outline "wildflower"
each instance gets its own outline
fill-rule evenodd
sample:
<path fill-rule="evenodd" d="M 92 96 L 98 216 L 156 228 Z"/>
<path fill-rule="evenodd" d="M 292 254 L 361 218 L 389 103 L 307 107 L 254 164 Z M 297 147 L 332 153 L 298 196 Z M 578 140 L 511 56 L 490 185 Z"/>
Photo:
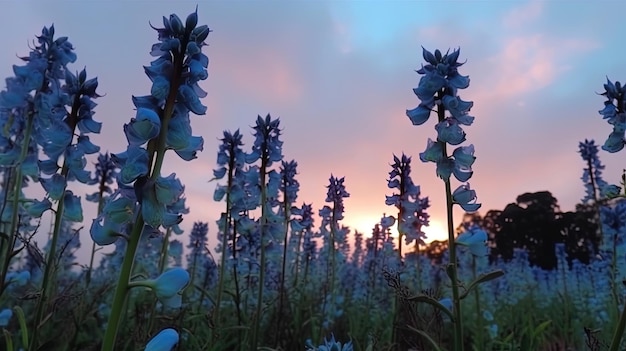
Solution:
<path fill-rule="evenodd" d="M 179 340 L 179 335 L 177 331 L 171 328 L 167 328 L 162 330 L 149 341 L 144 350 L 145 351 L 171 351 L 178 342 Z"/>
<path fill-rule="evenodd" d="M 466 231 L 459 235 L 456 239 L 456 243 L 464 246 L 468 247 L 472 255 L 480 257 L 487 255 L 488 251 L 486 244 L 487 234 L 484 230 L 477 228 Z"/>
<path fill-rule="evenodd" d="M 6 275 L 5 281 L 7 284 L 10 283 L 16 284 L 18 286 L 23 286 L 27 284 L 31 277 L 31 273 L 27 270 L 23 270 L 25 271 L 15 272 L 8 272 Z"/>
<path fill-rule="evenodd" d="M 403 154 L 400 159 L 394 155 L 394 161 L 392 169 L 389 173 L 388 187 L 392 189 L 397 189 L 398 193 L 394 192 L 391 196 L 386 196 L 386 204 L 390 206 L 395 206 L 399 212 L 399 216 L 398 220 L 399 226 L 398 230 L 401 236 L 403 236 L 407 245 L 416 240 L 420 243 L 424 243 L 426 236 L 421 227 L 429 225 L 429 216 L 426 211 L 429 206 L 429 199 L 420 197 L 420 187 L 414 183 L 410 176 L 411 170 L 411 158 Z"/>
<path fill-rule="evenodd" d="M 138 108 L 137 110 L 136 117 L 131 119 L 130 123 L 124 125 L 124 131 L 128 141 L 129 145 L 134 145 L 139 146 L 158 136 L 160 131 L 161 123 L 159 116 L 155 111 L 147 108 Z"/>
<path fill-rule="evenodd" d="M 173 308 L 179 308 L 182 303 L 182 298 L 181 294 L 185 287 L 189 284 L 190 278 L 189 274 L 185 269 L 179 268 L 173 268 L 164 272 L 156 280 L 148 280 L 139 282 L 135 282 L 135 285 L 139 285 L 149 287 L 154 291 L 157 297 L 165 306 Z"/>
<path fill-rule="evenodd" d="M 617 152 L 623 149 L 626 144 L 625 134 L 626 132 L 626 85 L 623 86 L 618 80 L 614 83 L 607 78 L 607 82 L 604 86 L 605 90 L 601 95 L 605 96 L 607 99 L 604 104 L 606 106 L 601 110 L 599 112 L 607 122 L 613 126 L 613 130 L 602 147 L 606 151 L 613 153 Z"/>
<path fill-rule="evenodd" d="M 470 189 L 470 185 L 469 184 L 464 184 L 460 186 L 454 191 L 452 195 L 454 203 L 459 204 L 465 211 L 469 212 L 473 212 L 478 210 L 482 205 L 476 203 L 476 194 L 474 190 Z"/>
<path fill-rule="evenodd" d="M 1 311 L 0 312 L 0 327 L 4 327 L 8 326 L 9 323 L 11 318 L 12 318 L 13 312 L 11 309 L 6 308 Z"/>
<path fill-rule="evenodd" d="M 311 340 L 307 340 L 306 346 L 307 350 L 326 351 L 353 351 L 353 346 L 351 341 L 346 343 L 342 345 L 341 342 L 336 341 L 333 335 L 331 334 L 331 340 L 324 339 L 324 344 L 316 348 L 312 343 Z"/>

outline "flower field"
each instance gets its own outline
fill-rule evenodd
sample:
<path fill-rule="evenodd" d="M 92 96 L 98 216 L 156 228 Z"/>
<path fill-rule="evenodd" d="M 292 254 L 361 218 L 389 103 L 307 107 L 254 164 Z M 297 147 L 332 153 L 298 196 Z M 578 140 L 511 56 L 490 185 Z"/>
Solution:
<path fill-rule="evenodd" d="M 97 117 L 98 79 L 88 77 L 87 70 L 74 71 L 77 54 L 69 38 L 58 34 L 54 26 L 44 27 L 0 91 L 0 317 L 1 350 L 159 350 L 278 350 L 361 351 L 390 350 L 545 351 L 624 350 L 626 321 L 626 171 L 621 185 L 608 184 L 603 178 L 602 152 L 617 153 L 626 145 L 626 85 L 606 79 L 599 114 L 608 124 L 606 142 L 597 146 L 593 140 L 580 141 L 581 186 L 586 191 L 575 211 L 561 212 L 550 192 L 525 193 L 504 209 L 479 215 L 478 190 L 469 185 L 478 151 L 471 142 L 472 102 L 461 99 L 458 93 L 470 85 L 471 58 L 462 58 L 460 49 L 443 51 L 421 48 L 422 62 L 416 62 L 415 102 L 400 118 L 418 128 L 431 123 L 435 133 L 419 143 L 427 147 L 415 157 L 394 154 L 388 167 L 386 211 L 370 233 L 361 233 L 344 224 L 344 200 L 350 196 L 350 183 L 340 176 L 329 175 L 325 202 L 319 209 L 299 197 L 298 162 L 284 157 L 281 120 L 269 114 L 256 117 L 249 129 L 213 133 L 220 139 L 216 165 L 205 174 L 215 201 L 223 207 L 214 233 L 209 233 L 209 222 L 197 221 L 188 233 L 179 226 L 189 210 L 185 202 L 185 172 L 164 174 L 165 155 L 191 162 L 204 150 L 204 139 L 192 132 L 191 119 L 208 112 L 202 83 L 209 78 L 209 59 L 205 50 L 213 35 L 196 10 L 183 19 L 175 14 L 164 17 L 162 24 L 152 26 L 158 40 L 149 47 L 153 60 L 143 68 L 152 88 L 131 97 L 135 114 L 120 130 L 128 143 L 107 154 L 91 141 L 103 126 Z M 411 173 L 415 161 L 434 164 L 432 176 L 441 179 L 446 206 L 448 240 L 427 242 L 430 202 Z M 75 253 L 81 246 L 90 250 L 89 264 L 79 264 Z M 99 208 L 96 219 L 82 215 L 86 201 Z M 462 223 L 454 223 L 453 208 L 461 208 L 466 214 Z M 36 245 L 35 235 L 48 238 L 43 248 Z M 41 224 L 44 214 L 52 217 L 50 228 Z M 85 186 L 91 189 L 88 194 L 79 193 Z"/>

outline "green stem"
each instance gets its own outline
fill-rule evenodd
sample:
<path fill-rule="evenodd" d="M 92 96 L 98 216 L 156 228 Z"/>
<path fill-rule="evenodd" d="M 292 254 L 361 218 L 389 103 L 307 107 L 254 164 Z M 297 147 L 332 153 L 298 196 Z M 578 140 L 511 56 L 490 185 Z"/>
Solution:
<path fill-rule="evenodd" d="M 142 206 L 140 202 L 137 208 L 137 218 L 132 228 L 117 285 L 101 351 L 113 351 L 122 314 L 124 307 L 135 256 L 142 232 L 145 224 L 142 213 Z M 150 178 L 154 182 L 160 175 L 166 149 L 166 143 L 169 123 L 172 117 L 178 92 L 181 82 L 181 77 L 184 65 L 184 53 L 179 52 L 174 54 L 173 63 L 174 71 L 171 77 L 170 89 L 161 118 L 161 125 L 158 138 L 154 144 L 155 139 L 148 141 L 148 152 L 150 156 L 149 169 L 151 169 Z M 181 42 L 181 48 L 187 48 L 188 38 L 184 38 Z M 155 158 L 154 165 L 151 161 Z"/>
<path fill-rule="evenodd" d="M 626 326 L 626 304 L 624 304 L 623 310 L 622 310 L 619 322 L 617 327 L 614 333 L 609 351 L 618 351 L 621 343 L 622 337 L 624 333 Z"/>
<path fill-rule="evenodd" d="M 65 179 L 65 185 L 58 203 L 55 215 L 53 228 L 49 251 L 46 260 L 45 269 L 43 279 L 41 295 L 37 303 L 35 322 L 35 329 L 30 349 L 35 350 L 38 346 L 38 340 L 39 332 L 42 326 L 43 314 L 47 307 L 48 301 L 52 292 L 56 276 L 56 253 L 57 245 L 63 219 L 64 209 L 64 200 L 67 187 L 67 177 L 69 170 L 68 159 L 64 158 L 63 164 L 60 175 Z M 78 112 L 81 105 L 81 94 L 76 94 L 74 99 L 70 113 L 65 120 L 65 122 L 73 133 L 78 123 Z M 69 140 L 68 147 L 73 141 L 73 135 Z"/>
<path fill-rule="evenodd" d="M 463 351 L 463 330 L 460 299 L 458 278 L 457 273 L 457 263 L 455 239 L 454 235 L 453 208 L 453 202 L 451 188 L 449 179 L 444 181 L 445 183 L 447 208 L 449 252 L 450 264 L 450 276 L 452 285 L 453 305 L 453 313 L 455 318 L 454 327 L 454 351 Z M 444 154 L 446 148 L 444 143 Z"/>
<path fill-rule="evenodd" d="M 285 286 L 285 277 L 288 242 L 289 225 L 290 215 L 290 211 L 291 201 L 287 197 L 287 190 L 286 181 L 284 181 L 285 186 L 283 189 L 283 193 L 285 197 L 283 203 L 284 223 L 284 234 L 283 251 L 281 272 L 280 281 L 279 301 L 277 314 L 278 318 L 276 330 L 276 340 L 275 347 L 279 346 L 282 330 L 281 326 L 282 322 L 283 308 L 284 299 L 286 295 Z"/>
<path fill-rule="evenodd" d="M 4 239 L 0 252 L 0 261 L 2 264 L 2 269 L 0 269 L 0 297 L 4 290 L 4 284 L 10 263 L 14 246 L 16 241 L 19 218 L 19 203 L 22 185 L 22 164 L 28 153 L 28 149 L 31 137 L 34 120 L 33 112 L 28 114 L 25 133 L 22 141 L 22 145 L 20 155 L 15 167 L 15 175 L 13 178 L 13 200 L 11 204 L 12 208 L 11 216 L 12 215 L 8 233 L 7 234 L 7 245 L 4 245 Z"/>
<path fill-rule="evenodd" d="M 220 314 L 220 309 L 224 287 L 225 279 L 226 254 L 228 247 L 227 240 L 228 242 L 228 234 L 230 230 L 231 212 L 231 191 L 233 180 L 233 176 L 235 164 L 235 149 L 236 145 L 231 145 L 229 149 L 229 162 L 227 183 L 226 196 L 226 209 L 223 228 L 222 229 L 222 253 L 220 259 L 220 268 L 218 280 L 218 288 L 213 321 L 215 326 L 213 334 L 213 341 L 216 341 L 219 335 L 221 325 Z M 235 250 L 235 244 L 233 241 L 233 250 Z M 199 303 L 202 304 L 202 298 Z"/>
<path fill-rule="evenodd" d="M 59 200 L 54 221 L 54 227 L 52 237 L 46 262 L 42 286 L 42 290 L 41 295 L 37 303 L 35 322 L 33 336 L 31 344 L 31 349 L 35 351 L 38 347 L 38 341 L 39 331 L 42 326 L 43 315 L 51 293 L 50 288 L 54 279 L 54 273 L 56 250 L 64 208 L 64 195 Z"/>
<path fill-rule="evenodd" d="M 480 285 L 477 285 L 474 292 L 476 311 L 477 320 L 476 321 L 477 325 L 476 329 L 477 343 L 478 350 L 483 350 L 485 346 L 483 338 L 484 332 L 482 315 L 481 315 L 480 292 Z M 472 270 L 473 280 L 475 280 L 477 276 L 476 271 L 476 257 L 472 255 Z"/>
<path fill-rule="evenodd" d="M 139 206 L 137 219 L 133 227 L 127 246 L 118 281 L 116 288 L 112 306 L 101 350 L 104 351 L 113 351 L 115 347 L 117 332 L 125 303 L 128 287 L 129 289 L 129 281 L 132 271 L 136 251 L 139 243 L 142 230 L 144 226 L 144 221 L 141 212 L 141 206 Z"/>
<path fill-rule="evenodd" d="M 98 205 L 97 216 L 101 216 L 102 211 L 104 203 L 104 193 L 106 185 L 107 174 L 103 174 L 100 180 L 99 192 L 98 199 Z M 92 244 L 89 267 L 86 276 L 85 290 L 86 288 L 87 290 L 90 284 L 93 269 L 93 265 L 96 249 L 96 244 L 93 240 Z"/>
<path fill-rule="evenodd" d="M 267 165 L 269 157 L 267 145 L 264 144 L 261 163 L 260 174 L 261 196 L 261 204 L 262 212 L 260 222 L 261 249 L 260 260 L 260 267 L 256 311 L 253 321 L 252 340 L 250 347 L 250 351 L 256 351 L 258 346 L 260 324 L 263 300 L 263 291 L 265 276 L 266 252 L 265 247 L 266 233 L 268 220 L 267 219 L 267 196 L 266 181 Z M 268 137 L 266 137 L 265 139 L 267 144 Z"/>
<path fill-rule="evenodd" d="M 461 314 L 461 308 L 459 290 L 459 283 L 457 273 L 457 261 L 454 229 L 453 208 L 454 203 L 451 189 L 450 178 L 444 179 L 446 196 L 447 222 L 448 227 L 449 263 L 449 273 L 451 281 L 452 290 L 453 312 L 455 318 L 454 325 L 454 351 L 463 351 L 463 328 Z M 438 115 L 438 121 L 441 122 L 445 120 L 445 110 L 442 103 L 440 104 L 437 111 Z M 442 150 L 444 159 L 448 158 L 447 148 L 447 144 L 443 142 Z M 437 97 L 441 102 L 443 97 L 443 92 L 439 92 Z"/>

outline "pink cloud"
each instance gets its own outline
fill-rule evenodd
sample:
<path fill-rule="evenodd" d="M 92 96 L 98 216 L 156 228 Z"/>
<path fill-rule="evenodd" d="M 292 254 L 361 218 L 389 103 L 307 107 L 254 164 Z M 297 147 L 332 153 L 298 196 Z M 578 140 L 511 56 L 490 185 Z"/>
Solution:
<path fill-rule="evenodd" d="M 299 100 L 303 95 L 302 80 L 295 71 L 293 62 L 277 51 L 266 51 L 256 52 L 254 57 L 246 57 L 248 53 L 229 50 L 225 53 L 221 54 L 216 51 L 216 57 L 213 61 L 213 70 L 220 70 L 239 93 L 261 100 L 274 105 L 279 104 L 292 103 Z"/>
<path fill-rule="evenodd" d="M 521 6 L 514 8 L 510 11 L 507 14 L 503 19 L 503 26 L 510 28 L 517 28 L 523 26 L 536 19 L 540 17 L 543 12 L 544 8 L 543 2 L 535 0 L 532 0 Z"/>
<path fill-rule="evenodd" d="M 589 50 L 596 47 L 595 43 L 585 40 L 572 39 L 566 40 L 549 38 L 541 34 L 534 34 L 525 36 L 519 36 L 506 39 L 506 43 L 499 52 L 487 59 L 488 66 L 482 68 L 486 74 L 474 74 L 474 76 L 485 77 L 480 87 L 489 87 L 485 90 L 479 91 L 478 95 L 487 99 L 517 97 L 519 102 L 519 95 L 543 89 L 553 83 L 566 72 L 570 71 L 573 66 L 566 58 L 576 53 Z"/>

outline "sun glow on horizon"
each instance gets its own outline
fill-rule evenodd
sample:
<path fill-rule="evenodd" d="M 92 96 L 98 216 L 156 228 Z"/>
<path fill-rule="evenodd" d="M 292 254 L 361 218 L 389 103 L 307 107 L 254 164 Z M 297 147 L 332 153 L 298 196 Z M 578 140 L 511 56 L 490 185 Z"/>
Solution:
<path fill-rule="evenodd" d="M 356 231 L 363 234 L 363 238 L 369 238 L 372 236 L 372 232 L 375 225 L 380 223 L 381 218 L 364 217 L 352 218 L 346 218 L 346 224 L 351 228 L 353 233 Z M 436 240 L 443 241 L 447 240 L 448 236 L 447 226 L 440 221 L 431 219 L 429 225 L 423 227 L 423 230 L 426 235 L 426 244 Z M 397 222 L 390 228 L 391 234 L 394 238 L 398 238 Z"/>

